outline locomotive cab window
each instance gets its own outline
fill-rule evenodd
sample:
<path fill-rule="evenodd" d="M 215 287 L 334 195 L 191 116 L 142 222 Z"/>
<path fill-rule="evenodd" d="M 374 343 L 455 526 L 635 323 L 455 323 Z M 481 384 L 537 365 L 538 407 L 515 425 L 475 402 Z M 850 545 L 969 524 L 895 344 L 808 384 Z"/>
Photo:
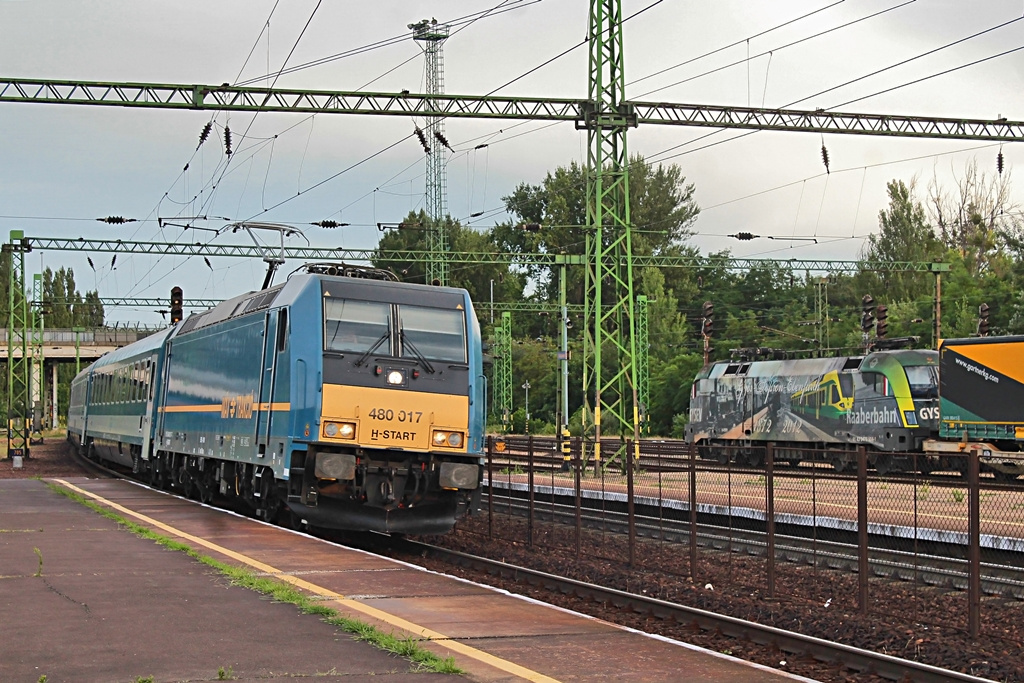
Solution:
<path fill-rule="evenodd" d="M 891 385 L 887 377 L 881 373 L 873 372 L 864 372 L 863 377 L 865 385 L 881 396 L 885 396 L 889 397 L 894 396 Z"/>
<path fill-rule="evenodd" d="M 938 398 L 938 385 L 937 368 L 933 366 L 907 366 L 905 368 L 910 388 L 911 398 Z"/>
<path fill-rule="evenodd" d="M 388 339 L 390 332 L 391 306 L 387 304 L 374 302 L 327 298 L 325 302 L 325 331 L 324 348 L 328 351 L 365 353 L 375 348 L 383 354 L 390 354 Z"/>
<path fill-rule="evenodd" d="M 418 353 L 428 359 L 458 363 L 466 363 L 466 340 L 465 317 L 462 311 L 441 309 L 407 305 L 401 305 L 399 309 L 401 356 L 405 358 L 416 358 Z"/>

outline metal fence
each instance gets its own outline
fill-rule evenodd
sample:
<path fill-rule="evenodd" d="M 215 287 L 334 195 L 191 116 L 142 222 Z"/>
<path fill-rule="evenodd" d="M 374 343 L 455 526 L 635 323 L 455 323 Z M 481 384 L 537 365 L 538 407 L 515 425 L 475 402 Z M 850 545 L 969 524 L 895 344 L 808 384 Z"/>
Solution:
<path fill-rule="evenodd" d="M 679 442 L 642 441 L 631 467 L 598 467 L 582 458 L 582 441 L 572 439 L 570 461 L 564 461 L 554 439 L 538 437 L 490 438 L 487 448 L 487 496 L 481 521 L 464 528 L 570 559 L 588 557 L 614 567 L 635 569 L 652 582 L 642 589 L 669 599 L 692 587 L 752 591 L 771 599 L 801 600 L 810 606 L 880 615 L 898 614 L 916 622 L 998 635 L 1003 618 L 1018 619 L 1024 592 L 1024 479 L 1007 485 L 980 471 L 978 453 L 964 453 L 950 471 L 926 474 L 928 463 L 913 456 L 900 472 L 878 473 L 883 467 L 863 448 L 842 454 L 776 449 L 770 444 L 729 451 L 701 449 Z"/>

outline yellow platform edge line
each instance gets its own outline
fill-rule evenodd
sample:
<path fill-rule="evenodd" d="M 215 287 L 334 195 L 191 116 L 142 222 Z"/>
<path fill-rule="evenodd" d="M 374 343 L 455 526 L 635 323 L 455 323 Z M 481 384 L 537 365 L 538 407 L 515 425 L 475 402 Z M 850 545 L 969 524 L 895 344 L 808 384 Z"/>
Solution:
<path fill-rule="evenodd" d="M 436 641 L 453 651 L 529 681 L 537 683 L 561 683 L 557 680 L 459 642 L 446 635 L 431 630 L 356 600 L 351 599 L 323 587 L 287 574 L 255 559 L 185 532 L 135 511 L 60 479 L 53 479 L 56 483 L 157 528 L 218 553 L 263 572 L 273 574 L 280 580 L 317 595 L 329 597 L 332 601 L 347 609 L 361 613 L 425 639 Z"/>

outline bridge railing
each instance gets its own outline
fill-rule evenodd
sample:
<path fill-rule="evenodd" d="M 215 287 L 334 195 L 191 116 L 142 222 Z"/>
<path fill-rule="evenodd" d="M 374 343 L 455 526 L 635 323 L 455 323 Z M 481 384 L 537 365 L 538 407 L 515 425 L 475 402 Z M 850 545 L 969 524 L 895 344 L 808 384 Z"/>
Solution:
<path fill-rule="evenodd" d="M 162 327 L 145 327 L 120 328 L 116 327 L 86 328 L 77 331 L 73 329 L 61 329 L 57 328 L 44 330 L 42 340 L 44 344 L 62 344 L 73 345 L 77 343 L 84 346 L 122 346 L 146 337 L 165 328 Z M 0 332 L 0 345 L 6 345 L 8 341 L 8 331 L 5 327 Z M 20 342 L 22 338 L 20 332 L 16 331 L 14 337 L 14 342 Z"/>

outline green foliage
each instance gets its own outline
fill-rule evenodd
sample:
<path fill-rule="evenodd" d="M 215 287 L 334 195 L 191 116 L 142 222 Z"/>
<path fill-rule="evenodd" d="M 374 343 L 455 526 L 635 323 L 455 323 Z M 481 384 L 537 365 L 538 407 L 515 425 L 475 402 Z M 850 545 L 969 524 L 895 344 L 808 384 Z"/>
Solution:
<path fill-rule="evenodd" d="M 939 261 L 943 255 L 943 248 L 928 223 L 923 206 L 915 199 L 913 183 L 909 186 L 897 179 L 886 184 L 890 202 L 889 207 L 879 213 L 879 233 L 870 235 L 864 249 L 865 273 L 861 283 L 880 301 L 883 294 L 886 302 L 912 301 L 927 296 L 932 290 L 932 277 L 926 273 L 915 273 L 882 271 L 874 270 L 877 266 L 900 261 L 922 262 Z"/>

